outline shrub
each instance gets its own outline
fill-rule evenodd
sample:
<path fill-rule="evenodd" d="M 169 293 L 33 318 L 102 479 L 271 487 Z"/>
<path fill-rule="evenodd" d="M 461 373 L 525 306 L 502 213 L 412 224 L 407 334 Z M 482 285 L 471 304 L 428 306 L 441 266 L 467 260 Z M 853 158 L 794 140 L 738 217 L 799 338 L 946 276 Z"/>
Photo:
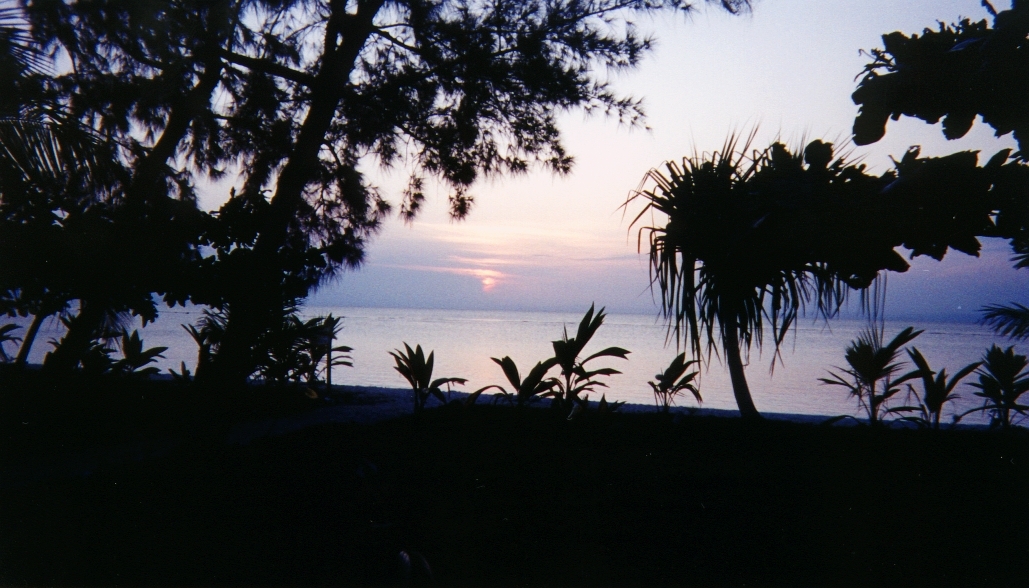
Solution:
<path fill-rule="evenodd" d="M 695 360 L 685 361 L 685 351 L 673 359 L 663 373 L 656 374 L 654 380 L 648 382 L 654 392 L 655 402 L 662 412 L 667 414 L 674 403 L 676 396 L 687 390 L 692 393 L 698 403 L 703 402 L 698 388 L 692 382 L 698 374 L 697 370 L 686 374 L 690 366 L 698 362 Z"/>

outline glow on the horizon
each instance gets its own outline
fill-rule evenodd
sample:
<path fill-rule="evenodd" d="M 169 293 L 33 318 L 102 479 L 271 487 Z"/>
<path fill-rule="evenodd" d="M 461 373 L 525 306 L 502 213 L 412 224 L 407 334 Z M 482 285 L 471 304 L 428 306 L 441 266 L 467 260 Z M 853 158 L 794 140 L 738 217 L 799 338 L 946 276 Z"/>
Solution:
<path fill-rule="evenodd" d="M 433 272 L 469 276 L 476 278 L 480 281 L 484 292 L 489 292 L 495 288 L 499 284 L 510 281 L 514 276 L 492 269 L 457 267 L 436 266 L 422 265 L 408 265 L 380 264 L 384 267 L 388 267 L 405 270 L 423 272 Z"/>
<path fill-rule="evenodd" d="M 391 218 L 368 248 L 367 264 L 324 291 L 322 299 L 368 306 L 582 310 L 591 302 L 624 312 L 656 313 L 659 307 L 650 290 L 646 235 L 638 252 L 638 233 L 628 225 L 641 209 L 621 207 L 647 170 L 689 154 L 720 149 L 729 133 L 743 134 L 755 125 L 759 130 L 754 149 L 780 139 L 794 147 L 820 137 L 845 150 L 857 107 L 850 98 L 868 57 L 858 51 L 882 46 L 881 35 L 896 30 L 911 33 L 965 16 L 977 20 L 990 17 L 978 0 L 840 1 L 796 0 L 792 2 L 756 1 L 752 16 L 731 17 L 718 10 L 700 12 L 686 22 L 668 15 L 640 25 L 653 29 L 659 44 L 638 70 L 611 77 L 617 90 L 644 98 L 651 130 L 631 129 L 600 117 L 588 117 L 577 111 L 558 115 L 566 148 L 577 160 L 572 174 L 564 178 L 536 170 L 520 176 L 485 179 L 470 188 L 477 201 L 468 219 L 454 223 L 447 216 L 446 198 L 451 189 L 431 180 L 426 182 L 426 207 L 413 224 Z M 982 304 L 1024 300 L 1029 272 L 1012 269 L 1007 242 L 986 243 L 980 259 L 953 252 L 942 263 L 919 257 L 909 272 L 890 277 L 890 308 L 903 314 L 958 316 L 971 321 Z M 904 117 L 889 123 L 886 138 L 875 144 L 853 150 L 852 159 L 861 159 L 873 173 L 883 173 L 913 145 L 922 145 L 922 156 L 940 156 L 963 150 L 980 150 L 980 163 L 999 150 L 1013 145 L 1010 135 L 998 140 L 979 119 L 964 138 L 948 142 L 937 126 Z M 384 194 L 398 195 L 408 182 L 406 170 L 369 172 Z M 641 225 L 661 223 L 644 215 Z"/>

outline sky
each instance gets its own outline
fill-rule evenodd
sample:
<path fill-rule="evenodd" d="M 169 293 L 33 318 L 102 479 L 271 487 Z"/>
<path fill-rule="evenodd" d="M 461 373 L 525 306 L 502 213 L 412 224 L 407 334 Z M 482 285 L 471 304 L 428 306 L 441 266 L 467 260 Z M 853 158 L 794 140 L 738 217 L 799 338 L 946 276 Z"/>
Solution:
<path fill-rule="evenodd" d="M 978 0 L 757 0 L 750 15 L 734 16 L 704 8 L 688 19 L 670 14 L 636 21 L 657 38 L 658 46 L 636 70 L 614 74 L 613 84 L 620 92 L 644 98 L 648 129 L 622 127 L 614 120 L 570 111 L 559 118 L 565 145 L 577 161 L 571 175 L 556 177 L 545 171 L 481 182 L 471 190 L 477 202 L 467 220 L 452 223 L 447 216 L 447 189 L 430 186 L 422 214 L 411 225 L 392 218 L 367 249 L 365 265 L 322 287 L 309 302 L 314 305 L 422 308 L 583 311 L 593 302 L 615 313 L 656 314 L 659 310 L 650 291 L 646 257 L 637 252 L 636 234 L 628 229 L 637 207 L 626 217 L 620 207 L 648 170 L 668 160 L 720 148 L 728 134 L 758 129 L 757 147 L 779 139 L 795 147 L 815 137 L 845 145 L 857 110 L 850 97 L 868 57 L 858 52 L 881 46 L 881 34 L 898 30 L 909 33 L 966 15 L 976 20 L 989 17 Z M 1015 272 L 1009 263 L 1010 252 L 1005 242 L 986 242 L 981 259 L 952 251 L 942 263 L 919 257 L 907 273 L 889 276 L 887 316 L 892 319 L 974 321 L 982 304 L 1026 300 L 1029 271 Z M 885 139 L 873 145 L 854 149 L 851 158 L 860 157 L 876 174 L 886 171 L 912 145 L 921 145 L 923 155 L 942 155 L 965 149 L 982 150 L 982 160 L 1013 143 L 1009 137 L 997 139 L 979 120 L 962 140 L 945 141 L 938 127 L 915 120 L 890 121 Z M 406 180 L 406 171 L 368 170 L 375 183 L 396 203 Z"/>

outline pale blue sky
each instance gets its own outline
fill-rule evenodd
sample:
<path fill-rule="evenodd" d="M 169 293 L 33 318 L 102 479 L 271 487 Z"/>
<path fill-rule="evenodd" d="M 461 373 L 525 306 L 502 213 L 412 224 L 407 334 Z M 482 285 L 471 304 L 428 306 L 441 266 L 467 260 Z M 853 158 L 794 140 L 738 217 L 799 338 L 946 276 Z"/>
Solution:
<path fill-rule="evenodd" d="M 796 146 L 805 137 L 846 143 L 857 108 L 849 98 L 867 59 L 858 50 L 881 46 L 881 34 L 897 30 L 914 33 L 941 20 L 951 22 L 964 15 L 977 20 L 988 16 L 978 0 L 757 0 L 752 15 L 735 18 L 714 10 L 703 10 L 688 21 L 669 15 L 639 23 L 658 37 L 658 47 L 636 71 L 618 74 L 614 81 L 621 91 L 644 97 L 650 130 L 620 128 L 617 122 L 571 112 L 560 119 L 567 146 L 577 163 L 571 176 L 556 178 L 544 172 L 479 184 L 472 190 L 478 202 L 466 222 L 452 223 L 446 217 L 446 189 L 430 188 L 424 212 L 410 227 L 392 219 L 367 250 L 367 262 L 361 270 L 344 274 L 338 282 L 322 288 L 311 303 L 322 305 L 583 311 L 592 301 L 615 312 L 657 313 L 649 292 L 646 260 L 636 252 L 635 240 L 618 208 L 649 168 L 692 152 L 719 149 L 728 133 L 759 126 L 758 147 L 779 137 Z M 907 274 L 890 276 L 888 309 L 890 317 L 975 320 L 977 308 L 988 302 L 1026 301 L 1029 271 L 1012 271 L 1004 243 L 988 243 L 982 260 L 952 252 L 943 263 L 918 259 Z M 982 149 L 984 159 L 1012 141 L 993 137 L 990 129 L 978 122 L 966 138 L 948 143 L 936 127 L 912 120 L 890 122 L 885 140 L 853 152 L 878 172 L 890 168 L 889 156 L 901 156 L 910 145 L 923 145 L 923 154 L 940 155 L 964 149 Z M 405 171 L 372 172 L 383 192 L 396 201 L 406 177 Z"/>

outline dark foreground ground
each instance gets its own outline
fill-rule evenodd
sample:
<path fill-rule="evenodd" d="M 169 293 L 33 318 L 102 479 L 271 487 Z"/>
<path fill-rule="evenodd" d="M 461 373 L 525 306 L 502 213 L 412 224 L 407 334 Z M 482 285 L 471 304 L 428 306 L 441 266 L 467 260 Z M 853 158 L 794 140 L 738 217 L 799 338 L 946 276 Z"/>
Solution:
<path fill-rule="evenodd" d="M 570 423 L 551 411 L 479 406 L 468 409 L 446 408 L 373 425 L 322 425 L 238 448 L 199 435 L 163 456 L 105 468 L 89 476 L 0 488 L 0 584 L 206 585 L 357 584 L 388 585 L 421 580 L 423 558 L 439 585 L 1012 585 L 1029 586 L 1029 438 L 1024 432 L 950 431 L 934 435 L 918 431 L 820 427 L 779 422 L 748 426 L 734 419 L 692 417 L 673 422 L 658 415 L 588 415 Z M 402 552 L 414 563 L 405 568 Z"/>

